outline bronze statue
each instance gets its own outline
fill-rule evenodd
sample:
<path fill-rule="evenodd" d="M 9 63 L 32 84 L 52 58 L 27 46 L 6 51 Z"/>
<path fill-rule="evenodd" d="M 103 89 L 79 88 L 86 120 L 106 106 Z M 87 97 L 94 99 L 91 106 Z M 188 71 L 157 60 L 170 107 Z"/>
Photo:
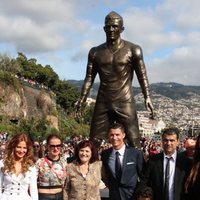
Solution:
<path fill-rule="evenodd" d="M 106 16 L 104 30 L 106 34 L 106 42 L 96 47 L 94 47 L 89 51 L 86 75 L 82 89 L 80 98 L 77 103 L 76 118 L 80 118 L 83 105 L 86 100 L 91 87 L 98 72 L 100 80 L 100 84 L 95 106 L 91 124 L 90 135 L 91 139 L 99 138 L 104 139 L 106 138 L 108 129 L 111 124 L 115 122 L 121 123 L 125 126 L 128 140 L 131 145 L 139 145 L 139 130 L 137 117 L 134 103 L 134 99 L 132 87 L 132 79 L 135 71 L 144 96 L 146 109 L 153 114 L 153 106 L 150 98 L 148 78 L 147 77 L 143 55 L 141 47 L 137 45 L 122 39 L 120 35 L 124 30 L 123 23 L 123 18 L 117 13 L 112 11 Z"/>

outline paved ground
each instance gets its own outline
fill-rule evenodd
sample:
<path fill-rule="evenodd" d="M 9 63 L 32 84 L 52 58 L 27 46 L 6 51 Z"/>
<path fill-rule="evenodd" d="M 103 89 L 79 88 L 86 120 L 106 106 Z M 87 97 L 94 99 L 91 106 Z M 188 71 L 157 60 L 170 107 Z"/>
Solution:
<path fill-rule="evenodd" d="M 102 200 L 109 200 L 109 192 L 108 188 L 104 188 L 106 189 L 100 189 L 100 193 L 101 197 Z"/>

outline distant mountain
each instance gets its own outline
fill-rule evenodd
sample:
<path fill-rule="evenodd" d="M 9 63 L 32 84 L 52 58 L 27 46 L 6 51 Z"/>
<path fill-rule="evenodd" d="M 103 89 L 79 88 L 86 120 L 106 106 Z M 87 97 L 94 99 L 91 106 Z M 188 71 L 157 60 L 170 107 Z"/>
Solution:
<path fill-rule="evenodd" d="M 178 99 L 176 100 L 183 98 L 189 98 L 190 96 L 195 94 L 200 95 L 200 86 L 188 86 L 172 82 L 170 83 L 159 83 L 151 84 L 151 90 L 157 93 L 170 98 L 173 99 Z"/>
<path fill-rule="evenodd" d="M 200 95 L 200 86 L 190 86 L 184 85 L 177 83 L 171 82 L 167 83 L 162 82 L 158 83 L 154 83 L 150 85 L 151 90 L 152 94 L 153 92 L 170 98 L 176 100 L 183 98 L 188 98 L 195 94 Z M 81 89 L 83 84 L 83 80 L 78 80 L 80 81 L 74 80 L 68 80 L 68 82 L 76 87 L 81 91 Z M 98 91 L 99 83 L 94 83 L 90 93 L 90 96 L 94 98 L 96 97 Z M 140 93 L 141 92 L 141 88 L 139 87 L 133 87 L 134 94 L 136 95 Z"/>

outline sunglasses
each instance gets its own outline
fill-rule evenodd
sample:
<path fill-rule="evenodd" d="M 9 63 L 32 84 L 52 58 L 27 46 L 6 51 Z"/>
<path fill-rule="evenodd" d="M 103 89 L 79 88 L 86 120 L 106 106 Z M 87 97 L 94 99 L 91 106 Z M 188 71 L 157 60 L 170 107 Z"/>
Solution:
<path fill-rule="evenodd" d="M 62 144 L 57 144 L 59 145 L 49 145 L 49 146 L 51 149 L 56 148 L 61 148 L 62 146 Z"/>
<path fill-rule="evenodd" d="M 39 148 L 39 145 L 33 145 L 33 148 Z"/>

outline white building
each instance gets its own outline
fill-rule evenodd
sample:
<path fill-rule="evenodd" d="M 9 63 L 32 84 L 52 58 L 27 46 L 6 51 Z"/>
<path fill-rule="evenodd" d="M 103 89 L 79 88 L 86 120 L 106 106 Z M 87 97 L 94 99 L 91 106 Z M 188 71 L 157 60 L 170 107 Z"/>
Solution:
<path fill-rule="evenodd" d="M 96 100 L 92 98 L 87 98 L 86 103 L 88 106 L 91 105 L 91 104 L 96 102 Z"/>
<path fill-rule="evenodd" d="M 155 134 L 153 133 L 159 132 L 166 127 L 166 125 L 163 121 L 162 119 L 157 119 L 153 120 L 148 117 L 145 116 L 145 113 L 140 113 L 138 114 L 139 130 L 142 137 L 146 137 L 150 138 Z"/>

